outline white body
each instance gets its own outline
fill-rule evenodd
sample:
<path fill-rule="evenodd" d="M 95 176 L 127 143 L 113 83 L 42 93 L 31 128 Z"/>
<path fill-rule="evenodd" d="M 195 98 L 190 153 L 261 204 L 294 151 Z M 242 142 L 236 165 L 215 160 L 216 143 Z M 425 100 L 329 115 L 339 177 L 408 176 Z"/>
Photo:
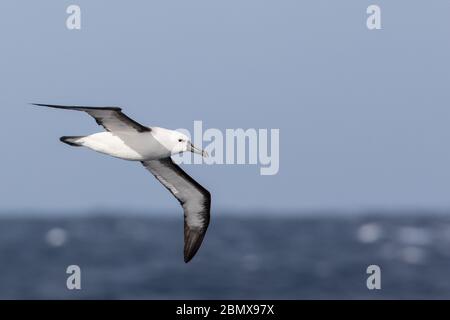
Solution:
<path fill-rule="evenodd" d="M 145 161 L 166 158 L 181 151 L 181 147 L 185 150 L 185 143 L 180 143 L 176 140 L 179 136 L 179 133 L 168 129 L 153 127 L 150 132 L 137 133 L 131 132 L 121 132 L 119 133 L 105 132 L 96 133 L 88 136 L 82 137 L 74 141 L 75 143 L 101 153 L 125 160 L 138 161 Z"/>

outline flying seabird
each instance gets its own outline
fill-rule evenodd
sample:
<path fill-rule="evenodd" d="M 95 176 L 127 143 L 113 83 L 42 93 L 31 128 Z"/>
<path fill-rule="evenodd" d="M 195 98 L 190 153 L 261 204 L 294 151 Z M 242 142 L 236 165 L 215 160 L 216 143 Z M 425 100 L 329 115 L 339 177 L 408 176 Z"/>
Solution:
<path fill-rule="evenodd" d="M 142 125 L 125 115 L 120 107 L 101 107 L 69 106 L 42 104 L 34 104 L 32 105 L 69 110 L 84 111 L 96 120 L 98 125 L 104 126 L 105 131 L 85 136 L 64 136 L 59 139 L 69 145 L 78 147 L 83 146 L 98 152 L 122 159 L 141 162 L 145 168 L 149 171 L 177 198 L 184 210 L 184 262 L 189 262 L 197 252 L 202 242 L 209 224 L 211 197 L 210 192 L 203 187 L 172 161 L 171 155 L 187 151 L 207 156 L 206 152 L 195 147 L 186 135 L 176 131 L 158 127 L 148 127 Z"/>

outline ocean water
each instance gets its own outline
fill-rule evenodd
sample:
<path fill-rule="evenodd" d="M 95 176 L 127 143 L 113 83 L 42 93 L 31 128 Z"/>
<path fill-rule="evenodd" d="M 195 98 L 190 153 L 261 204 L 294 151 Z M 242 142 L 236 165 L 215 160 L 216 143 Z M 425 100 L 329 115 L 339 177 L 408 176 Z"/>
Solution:
<path fill-rule="evenodd" d="M 261 216 L 256 215 L 242 217 L 225 213 L 213 218 L 203 245 L 195 258 L 188 265 L 183 262 L 183 218 L 142 216 L 127 214 L 110 216 L 93 212 L 89 215 L 64 217 L 0 217 L 0 299 L 257 299 L 333 299 L 450 298 L 450 215 L 429 212 L 400 214 L 387 212 L 358 215 L 327 214 L 323 215 L 290 216 L 277 213 Z M 78 265 L 81 269 L 81 290 L 68 290 L 66 286 L 68 265 Z M 369 290 L 366 285 L 368 266 L 374 264 L 381 268 L 381 290 Z"/>

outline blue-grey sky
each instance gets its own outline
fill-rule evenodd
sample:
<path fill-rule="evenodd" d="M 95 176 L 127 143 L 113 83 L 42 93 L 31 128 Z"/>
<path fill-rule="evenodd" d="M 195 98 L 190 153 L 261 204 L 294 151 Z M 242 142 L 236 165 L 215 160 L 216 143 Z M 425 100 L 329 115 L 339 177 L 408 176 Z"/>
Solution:
<path fill-rule="evenodd" d="M 60 136 L 92 133 L 100 130 L 88 116 L 80 113 L 29 107 L 27 102 L 122 106 L 128 115 L 143 123 L 171 128 L 192 128 L 193 120 L 202 120 L 205 128 L 280 128 L 280 172 L 274 176 L 260 176 L 258 166 L 184 166 L 189 173 L 211 191 L 215 208 L 263 209 L 342 208 L 450 207 L 450 34 L 450 1 L 330 1 L 193 0 L 155 1 L 33 1 L 5 0 L 0 2 L 0 104 L 2 112 L 1 126 L 0 209 L 28 208 L 66 210 L 101 208 L 178 209 L 178 203 L 140 164 L 123 161 L 78 148 L 71 148 L 58 142 Z M 82 30 L 70 31 L 65 27 L 66 7 L 77 3 L 82 9 Z M 382 30 L 370 31 L 366 28 L 366 7 L 377 3 L 382 9 Z"/>

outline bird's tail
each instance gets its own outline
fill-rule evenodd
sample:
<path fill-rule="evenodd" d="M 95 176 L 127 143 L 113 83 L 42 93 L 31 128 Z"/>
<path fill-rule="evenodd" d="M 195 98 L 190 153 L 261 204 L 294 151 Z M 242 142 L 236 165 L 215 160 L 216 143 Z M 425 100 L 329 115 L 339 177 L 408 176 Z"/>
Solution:
<path fill-rule="evenodd" d="M 81 143 L 79 140 L 82 138 L 84 138 L 84 136 L 64 136 L 60 138 L 60 141 L 67 144 L 71 146 L 79 147 L 83 145 Z"/>

